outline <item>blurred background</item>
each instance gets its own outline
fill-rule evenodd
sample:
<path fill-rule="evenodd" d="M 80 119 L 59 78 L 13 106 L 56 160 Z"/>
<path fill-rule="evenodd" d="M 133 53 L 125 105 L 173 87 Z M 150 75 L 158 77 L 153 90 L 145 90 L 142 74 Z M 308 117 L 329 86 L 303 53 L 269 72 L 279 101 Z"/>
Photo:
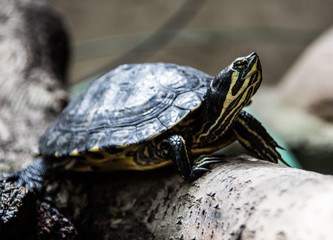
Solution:
<path fill-rule="evenodd" d="M 333 2 L 329 0 L 307 1 L 296 0 L 290 1 L 285 0 L 277 1 L 255 0 L 251 1 L 235 0 L 230 1 L 212 0 L 208 1 L 198 0 L 171 0 L 167 1 L 157 0 L 124 0 L 120 1 L 98 0 L 94 1 L 88 0 L 75 1 L 57 0 L 49 0 L 55 8 L 61 12 L 69 23 L 73 44 L 73 61 L 70 77 L 72 83 L 85 78 L 95 73 L 100 69 L 107 71 L 111 68 L 113 62 L 117 65 L 122 63 L 118 58 L 124 58 L 123 62 L 170 62 L 192 66 L 214 75 L 232 61 L 235 57 L 246 55 L 255 50 L 261 56 L 264 72 L 265 84 L 273 84 L 278 81 L 307 45 L 326 29 L 333 21 Z M 106 65 L 111 67 L 102 69 Z"/>
<path fill-rule="evenodd" d="M 317 43 L 333 24 L 333 1 L 328 0 L 306 1 L 296 0 L 290 1 L 284 0 L 278 1 L 256 0 L 248 1 L 234 0 L 230 1 L 176 0 L 163 1 L 159 0 L 136 0 L 108 1 L 104 0 L 88 1 L 48 0 L 67 20 L 72 40 L 72 59 L 69 77 L 69 84 L 73 85 L 84 80 L 91 79 L 123 63 L 156 62 L 170 62 L 194 67 L 213 75 L 217 73 L 237 57 L 247 55 L 253 51 L 257 52 L 261 58 L 264 79 L 263 85 L 254 98 L 252 105 L 257 116 L 263 120 L 266 126 L 280 138 L 283 146 L 288 146 L 291 151 L 287 158 L 297 157 L 304 168 L 327 173 L 333 173 L 333 126 L 332 122 L 333 104 L 333 85 L 329 77 L 321 77 L 322 68 L 329 69 L 333 58 L 333 54 L 328 54 L 332 48 L 327 48 L 316 55 L 316 45 L 333 47 L 333 38 L 325 43 Z M 317 81 L 314 89 L 313 82 L 314 77 Z"/>

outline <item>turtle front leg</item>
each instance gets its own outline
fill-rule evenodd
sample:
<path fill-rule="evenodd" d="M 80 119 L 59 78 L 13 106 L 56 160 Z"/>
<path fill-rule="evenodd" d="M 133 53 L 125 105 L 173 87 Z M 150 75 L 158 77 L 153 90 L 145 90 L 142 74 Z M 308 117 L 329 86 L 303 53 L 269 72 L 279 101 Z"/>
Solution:
<path fill-rule="evenodd" d="M 38 157 L 33 163 L 26 168 L 16 172 L 12 173 L 3 173 L 1 178 L 2 182 L 3 180 L 7 181 L 12 182 L 17 186 L 23 186 L 29 189 L 34 190 L 40 190 L 42 183 L 43 183 L 53 167 L 53 163 L 49 160 L 45 158 L 41 157 Z"/>
<path fill-rule="evenodd" d="M 191 154 L 187 149 L 186 142 L 182 136 L 178 135 L 173 135 L 160 142 L 158 149 L 161 157 L 165 159 L 171 159 L 173 162 L 176 168 L 183 177 L 184 178 L 189 181 L 193 181 L 209 170 L 208 168 L 211 164 L 220 162 L 223 160 L 215 156 L 207 155 L 202 155 L 197 158 L 193 160 Z"/>
<path fill-rule="evenodd" d="M 280 161 L 289 166 L 282 158 L 280 154 L 276 149 L 281 148 L 278 144 L 270 135 L 258 120 L 256 119 L 250 114 L 245 111 L 241 111 L 238 117 L 235 121 L 233 125 L 233 131 L 237 139 L 250 153 L 259 158 L 270 162 L 277 163 Z"/>

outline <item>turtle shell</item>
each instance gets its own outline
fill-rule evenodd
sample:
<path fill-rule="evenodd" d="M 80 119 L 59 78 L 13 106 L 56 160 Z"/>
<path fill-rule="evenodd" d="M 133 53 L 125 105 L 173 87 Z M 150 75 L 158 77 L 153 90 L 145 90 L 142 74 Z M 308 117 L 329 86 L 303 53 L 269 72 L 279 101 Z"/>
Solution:
<path fill-rule="evenodd" d="M 68 155 L 74 151 L 80 153 L 115 147 L 124 147 L 150 140 L 171 128 L 181 121 L 192 111 L 200 106 L 209 85 L 213 77 L 191 67 L 165 63 L 147 63 L 143 64 L 130 64 L 122 65 L 102 76 L 91 83 L 84 92 L 83 92 L 66 107 L 60 117 L 52 124 L 41 138 L 39 148 L 40 154 L 61 156 Z"/>

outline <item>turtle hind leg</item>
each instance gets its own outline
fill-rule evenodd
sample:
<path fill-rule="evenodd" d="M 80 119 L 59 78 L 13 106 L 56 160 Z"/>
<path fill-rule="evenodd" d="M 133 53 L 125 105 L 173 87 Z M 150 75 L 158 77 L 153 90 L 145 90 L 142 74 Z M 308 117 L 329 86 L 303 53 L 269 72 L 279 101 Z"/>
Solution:
<path fill-rule="evenodd" d="M 215 163 L 222 162 L 222 159 L 214 156 L 208 155 L 202 155 L 192 161 L 190 153 L 187 149 L 185 140 L 182 136 L 178 135 L 172 135 L 166 139 L 161 142 L 158 147 L 160 157 L 167 159 L 171 159 L 173 162 L 175 167 L 185 180 L 189 181 L 193 181 L 199 177 L 204 173 L 209 171 L 209 166 Z"/>
<path fill-rule="evenodd" d="M 1 179 L 3 181 L 13 182 L 16 186 L 23 186 L 27 188 L 28 189 L 35 190 L 39 191 L 40 190 L 43 183 L 53 167 L 53 163 L 48 159 L 42 157 L 38 157 L 33 163 L 26 168 L 13 173 L 3 173 Z"/>
<path fill-rule="evenodd" d="M 282 158 L 280 154 L 276 149 L 279 148 L 284 149 L 278 145 L 278 144 L 270 135 L 258 120 L 256 119 L 250 114 L 244 111 L 241 111 L 238 117 L 235 121 L 233 125 L 233 131 L 238 141 L 253 155 L 258 158 L 275 163 L 279 161 L 283 162 L 285 165 L 290 166 Z"/>

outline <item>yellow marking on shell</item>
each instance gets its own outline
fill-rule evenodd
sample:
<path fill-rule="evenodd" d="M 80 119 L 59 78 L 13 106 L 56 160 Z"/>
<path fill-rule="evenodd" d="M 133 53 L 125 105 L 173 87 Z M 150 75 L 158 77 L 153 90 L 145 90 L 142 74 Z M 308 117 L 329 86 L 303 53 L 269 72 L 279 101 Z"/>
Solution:
<path fill-rule="evenodd" d="M 53 155 L 57 158 L 63 157 L 61 156 L 63 155 L 57 152 Z"/>
<path fill-rule="evenodd" d="M 144 152 L 144 156 L 148 158 L 151 157 L 149 155 L 148 146 L 145 146 Z"/>
<path fill-rule="evenodd" d="M 89 149 L 89 152 L 100 152 L 99 143 L 98 145 L 99 141 L 98 140 L 98 144 L 97 142 L 93 147 Z"/>
<path fill-rule="evenodd" d="M 115 162 L 117 163 L 106 165 L 101 165 L 95 164 L 93 165 L 101 168 L 97 171 L 124 171 L 128 170 L 141 171 L 152 170 L 173 164 L 171 160 L 165 161 L 157 164 L 151 165 L 138 165 L 134 162 L 124 161 L 126 160 L 122 160 L 120 161 Z M 75 167 L 70 170 L 84 172 L 90 171 L 94 171 L 90 165 L 84 164 L 80 164 L 82 165 L 73 166 Z"/>
<path fill-rule="evenodd" d="M 73 156 L 80 156 L 80 153 L 79 153 L 77 148 L 76 148 L 68 155 Z"/>
<path fill-rule="evenodd" d="M 103 159 L 95 159 L 86 154 L 82 155 L 87 159 L 84 161 L 77 160 L 76 165 L 72 166 L 71 170 L 76 171 L 92 171 L 91 166 L 100 167 L 100 171 L 107 171 L 130 170 L 137 170 L 139 171 L 156 169 L 165 166 L 172 164 L 171 160 L 160 162 L 155 164 L 153 163 L 149 165 L 138 165 L 134 160 L 132 156 L 125 155 L 130 152 L 137 152 L 140 146 L 132 146 L 119 153 L 111 154 L 103 150 L 98 151 L 105 156 Z"/>
<path fill-rule="evenodd" d="M 156 164 L 148 165 L 138 165 L 133 161 L 131 162 L 127 161 L 123 163 L 119 163 L 119 162 L 113 166 L 110 166 L 109 171 L 126 170 L 134 170 L 141 171 L 157 169 L 172 164 L 172 161 L 170 160 L 166 161 L 164 161 Z"/>
<path fill-rule="evenodd" d="M 102 140 L 103 136 L 100 136 L 98 140 L 95 145 L 91 148 L 90 147 L 89 152 L 101 152 L 100 145 L 100 141 Z"/>
<path fill-rule="evenodd" d="M 76 171 L 92 171 L 91 166 L 100 167 L 100 171 L 106 171 L 129 170 L 150 170 L 162 167 L 171 164 L 172 160 L 160 162 L 155 164 L 153 162 L 149 165 L 138 165 L 134 160 L 133 156 L 127 156 L 126 154 L 130 152 L 136 153 L 140 146 L 136 145 L 137 146 L 128 147 L 121 152 L 113 154 L 109 153 L 106 151 L 101 149 L 97 152 L 103 154 L 104 158 L 102 159 L 96 159 L 84 153 L 76 155 L 78 156 L 80 155 L 85 157 L 85 161 L 77 160 L 73 166 L 71 166 L 71 170 Z M 148 152 L 145 153 L 148 154 Z"/>

